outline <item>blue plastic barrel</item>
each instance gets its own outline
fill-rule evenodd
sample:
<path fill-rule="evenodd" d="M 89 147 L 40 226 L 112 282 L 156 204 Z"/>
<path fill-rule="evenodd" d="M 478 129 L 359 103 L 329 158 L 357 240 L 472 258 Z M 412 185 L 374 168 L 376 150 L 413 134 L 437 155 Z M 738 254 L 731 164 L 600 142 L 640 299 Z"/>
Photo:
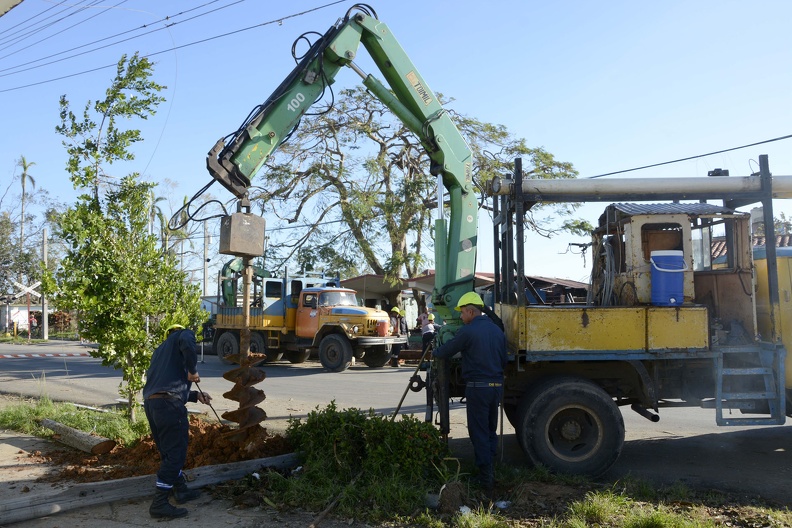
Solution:
<path fill-rule="evenodd" d="M 683 304 L 684 280 L 684 272 L 687 268 L 684 259 L 683 251 L 675 250 L 659 250 L 651 252 L 651 304 L 658 306 L 677 306 Z"/>

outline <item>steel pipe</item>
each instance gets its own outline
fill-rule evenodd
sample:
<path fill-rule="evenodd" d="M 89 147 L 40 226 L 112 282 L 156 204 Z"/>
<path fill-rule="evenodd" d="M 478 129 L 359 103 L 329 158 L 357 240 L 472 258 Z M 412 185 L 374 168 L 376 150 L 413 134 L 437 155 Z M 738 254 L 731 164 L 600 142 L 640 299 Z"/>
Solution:
<path fill-rule="evenodd" d="M 598 201 L 621 200 L 685 199 L 717 199 L 744 198 L 750 195 L 762 193 L 760 175 L 744 177 L 727 177 L 659 178 L 577 179 L 523 179 L 522 190 L 525 198 L 537 201 Z M 773 176 L 772 181 L 772 198 L 792 198 L 792 176 Z M 490 183 L 488 191 L 492 195 L 510 194 L 514 192 L 514 180 L 495 177 Z"/>

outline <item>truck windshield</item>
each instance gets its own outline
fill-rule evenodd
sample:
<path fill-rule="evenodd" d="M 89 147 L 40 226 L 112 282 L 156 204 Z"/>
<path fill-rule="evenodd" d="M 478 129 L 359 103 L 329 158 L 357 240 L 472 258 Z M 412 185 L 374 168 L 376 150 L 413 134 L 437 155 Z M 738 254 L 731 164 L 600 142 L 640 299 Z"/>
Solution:
<path fill-rule="evenodd" d="M 319 306 L 357 306 L 357 300 L 355 294 L 351 292 L 324 292 L 320 294 L 319 301 Z"/>

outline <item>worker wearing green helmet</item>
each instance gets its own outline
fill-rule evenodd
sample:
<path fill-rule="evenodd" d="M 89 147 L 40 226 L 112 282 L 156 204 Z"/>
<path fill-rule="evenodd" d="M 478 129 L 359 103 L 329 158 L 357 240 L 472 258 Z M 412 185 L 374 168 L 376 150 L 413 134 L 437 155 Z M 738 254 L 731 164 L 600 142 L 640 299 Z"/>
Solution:
<path fill-rule="evenodd" d="M 505 334 L 493 321 L 483 314 L 484 302 L 476 292 L 469 292 L 462 295 L 455 308 L 460 314 L 464 325 L 458 330 L 453 338 L 440 346 L 432 353 L 436 358 L 449 358 L 461 352 L 461 373 L 466 385 L 465 393 L 468 430 L 474 449 L 475 463 L 479 471 L 478 476 L 479 483 L 486 491 L 491 491 L 494 485 L 494 475 L 493 464 L 498 445 L 497 436 L 498 407 L 502 399 L 503 393 L 504 368 L 507 362 Z"/>

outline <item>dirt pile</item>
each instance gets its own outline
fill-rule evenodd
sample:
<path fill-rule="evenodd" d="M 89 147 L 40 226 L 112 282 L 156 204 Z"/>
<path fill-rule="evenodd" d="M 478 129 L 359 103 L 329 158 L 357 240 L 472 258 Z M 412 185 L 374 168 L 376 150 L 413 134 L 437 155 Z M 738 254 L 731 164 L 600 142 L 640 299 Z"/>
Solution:
<path fill-rule="evenodd" d="M 160 457 L 152 438 L 148 435 L 129 447 L 117 446 L 107 454 L 92 455 L 74 449 L 64 448 L 45 453 L 37 453 L 30 455 L 59 468 L 43 479 L 52 482 L 67 480 L 78 482 L 91 482 L 154 474 L 159 469 Z M 235 431 L 226 425 L 204 422 L 192 416 L 190 422 L 188 451 L 185 469 L 269 457 L 288 453 L 293 450 L 286 438 L 280 435 L 270 435 L 264 427 L 255 427 L 245 430 L 244 438 L 229 437 Z"/>

